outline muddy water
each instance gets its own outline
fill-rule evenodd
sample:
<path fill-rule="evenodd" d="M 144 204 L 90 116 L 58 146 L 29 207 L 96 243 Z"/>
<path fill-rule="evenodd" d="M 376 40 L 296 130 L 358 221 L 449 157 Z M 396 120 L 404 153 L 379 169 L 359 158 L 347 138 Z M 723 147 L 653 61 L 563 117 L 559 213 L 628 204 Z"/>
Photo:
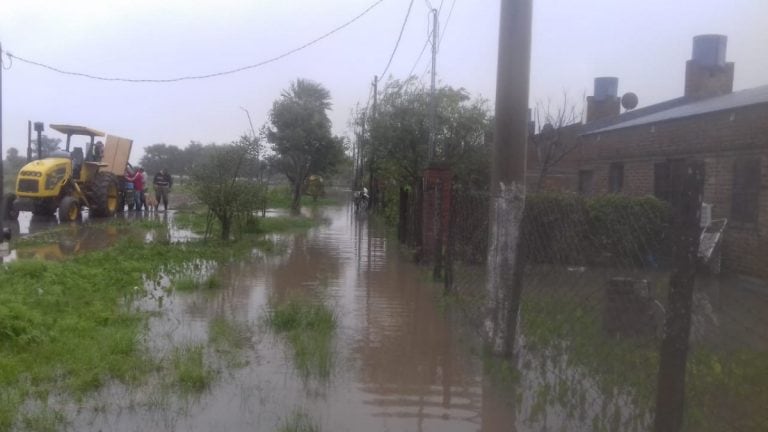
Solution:
<path fill-rule="evenodd" d="M 209 343 L 206 357 L 218 372 L 209 389 L 198 395 L 185 395 L 152 383 L 130 390 L 115 384 L 72 411 L 73 429 L 129 431 L 177 430 L 182 431 L 240 430 L 275 431 L 292 413 L 303 412 L 325 431 L 509 431 L 515 426 L 514 411 L 507 405 L 505 392 L 491 384 L 492 378 L 483 375 L 481 359 L 470 351 L 477 346 L 476 339 L 462 334 L 437 306 L 437 287 L 430 283 L 427 270 L 413 265 L 386 234 L 384 227 L 352 212 L 348 205 L 315 210 L 311 216 L 322 220 L 322 226 L 303 234 L 274 237 L 279 254 L 256 255 L 250 260 L 218 269 L 211 263 L 195 263 L 180 272 L 205 276 L 214 272 L 223 284 L 218 290 L 168 294 L 162 288 L 170 283 L 166 277 L 147 283 L 151 293 L 141 306 L 152 310 L 146 343 L 156 358 L 168 358 L 176 347 L 207 342 L 211 320 L 222 318 L 245 324 L 252 330 L 235 366 L 217 359 Z M 338 321 L 333 350 L 333 369 L 328 379 L 302 377 L 294 367 L 290 347 L 283 338 L 274 335 L 264 324 L 265 311 L 279 301 L 298 296 L 322 302 L 334 309 Z"/>
<path fill-rule="evenodd" d="M 119 240 L 129 236 L 137 236 L 141 230 L 130 229 L 129 224 L 137 220 L 155 224 L 155 228 L 149 229 L 144 236 L 145 241 L 183 242 L 200 237 L 186 229 L 179 228 L 174 223 L 175 211 L 166 212 L 130 212 L 118 213 L 114 219 L 88 219 L 87 214 L 81 222 L 60 223 L 55 216 L 46 217 L 34 216 L 28 212 L 22 212 L 17 221 L 6 221 L 5 223 L 11 230 L 13 239 L 26 238 L 37 238 L 39 241 L 0 252 L 0 263 L 6 263 L 21 259 L 31 258 L 53 260 L 61 260 L 71 256 L 97 250 L 102 250 L 115 245 Z M 127 222 L 121 225 L 121 221 Z"/>

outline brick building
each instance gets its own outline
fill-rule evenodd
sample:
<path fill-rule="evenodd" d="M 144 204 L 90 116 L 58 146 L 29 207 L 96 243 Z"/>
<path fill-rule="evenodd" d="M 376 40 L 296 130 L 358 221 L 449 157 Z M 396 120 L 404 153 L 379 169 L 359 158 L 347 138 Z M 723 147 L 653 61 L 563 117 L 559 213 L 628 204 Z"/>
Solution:
<path fill-rule="evenodd" d="M 612 193 L 635 195 L 653 195 L 666 200 L 672 199 L 671 191 L 678 182 L 679 170 L 685 160 L 694 158 L 705 161 L 705 179 L 704 202 L 712 205 L 712 219 L 728 218 L 722 251 L 724 269 L 768 280 L 768 85 L 740 91 L 733 92 L 734 63 L 725 62 L 726 36 L 705 35 L 694 38 L 692 59 L 687 62 L 684 96 L 647 107 L 620 113 L 621 101 L 617 94 L 618 80 L 614 78 L 597 78 L 595 95 L 587 98 L 586 122 L 579 125 L 578 146 L 564 159 L 559 173 L 561 189 L 572 190 L 586 195 Z"/>

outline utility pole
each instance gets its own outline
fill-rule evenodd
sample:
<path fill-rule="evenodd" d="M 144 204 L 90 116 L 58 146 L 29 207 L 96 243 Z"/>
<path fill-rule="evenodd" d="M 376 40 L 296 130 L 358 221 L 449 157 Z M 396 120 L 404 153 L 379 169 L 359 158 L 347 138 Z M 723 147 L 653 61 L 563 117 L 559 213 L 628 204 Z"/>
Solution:
<path fill-rule="evenodd" d="M 687 162 L 681 184 L 679 196 L 673 209 L 674 218 L 672 238 L 676 246 L 674 254 L 674 271 L 670 277 L 670 286 L 664 330 L 664 337 L 661 343 L 654 427 L 654 432 L 676 432 L 682 430 L 685 405 L 685 384 L 691 325 L 694 289 L 700 239 L 700 220 L 705 174 L 705 165 L 700 159 Z"/>
<path fill-rule="evenodd" d="M 371 207 L 375 207 L 377 204 L 378 190 L 375 186 L 374 181 L 374 163 L 375 163 L 373 151 L 370 152 L 369 169 L 369 190 Z M 378 76 L 375 75 L 373 82 L 373 102 L 371 116 L 372 121 L 375 120 L 377 111 L 378 93 Z M 370 146 L 373 147 L 373 142 L 371 138 L 370 142 Z"/>
<path fill-rule="evenodd" d="M 378 93 L 377 88 L 378 90 L 378 76 L 376 75 L 374 76 L 373 87 L 373 103 L 372 114 L 372 118 L 376 118 L 377 109 Z"/>
<path fill-rule="evenodd" d="M 520 249 L 520 230 L 525 204 L 526 151 L 528 132 L 528 111 L 532 15 L 532 0 L 501 0 L 498 61 L 495 110 L 496 122 L 492 165 L 487 272 L 487 336 L 489 344 L 494 353 L 509 357 L 513 354 L 522 288 L 522 277 L 524 262 Z"/>
<path fill-rule="evenodd" d="M 433 19 L 432 44 L 432 57 L 431 76 L 430 99 L 429 124 L 430 128 L 429 134 L 428 155 L 428 161 L 431 162 L 435 155 L 436 113 L 436 102 L 435 98 L 436 86 L 436 65 L 438 45 L 438 34 L 439 30 L 438 9 L 432 9 Z"/>
<path fill-rule="evenodd" d="M 3 143 L 2 136 L 3 138 L 2 117 L 2 73 L 3 69 L 2 62 L 2 56 L 4 53 L 2 49 L 2 45 L 0 42 L 0 244 L 5 240 L 5 220 L 7 212 L 4 186 L 4 163 Z"/>
<path fill-rule="evenodd" d="M 255 132 L 255 130 L 249 111 L 245 108 L 241 106 L 240 109 L 244 111 L 246 113 L 249 123 L 252 134 L 252 139 L 257 139 L 257 135 Z M 258 160 L 260 163 L 261 146 L 260 142 L 257 146 L 257 162 Z"/>

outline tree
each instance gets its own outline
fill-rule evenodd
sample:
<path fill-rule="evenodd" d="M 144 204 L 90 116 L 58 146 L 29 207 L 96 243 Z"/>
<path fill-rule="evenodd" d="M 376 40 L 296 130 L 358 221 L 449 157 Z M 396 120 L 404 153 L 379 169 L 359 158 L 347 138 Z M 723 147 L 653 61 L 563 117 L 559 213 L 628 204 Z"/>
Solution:
<path fill-rule="evenodd" d="M 4 163 L 5 175 L 15 175 L 26 163 L 26 158 L 21 157 L 19 153 L 18 149 L 12 147 L 7 149 L 6 153 L 6 157 Z"/>
<path fill-rule="evenodd" d="M 166 169 L 172 174 L 179 174 L 183 168 L 186 168 L 182 156 L 183 150 L 174 145 L 167 145 L 163 143 L 159 143 L 148 146 L 144 150 L 144 154 L 140 160 L 140 164 L 147 172 L 156 173 L 162 169 Z"/>
<path fill-rule="evenodd" d="M 51 153 L 59 149 L 61 143 L 61 139 L 57 138 L 51 138 L 42 133 L 41 138 L 41 143 L 42 157 L 47 157 Z M 37 143 L 37 139 L 32 140 L 32 159 L 38 159 L 37 154 L 38 148 Z"/>
<path fill-rule="evenodd" d="M 411 80 L 403 82 L 394 80 L 387 83 L 382 94 L 375 118 L 369 119 L 370 143 L 364 153 L 375 159 L 376 176 L 394 180 L 401 185 L 413 185 L 418 181 L 427 165 L 429 130 L 428 116 L 429 92 L 423 85 L 414 85 Z M 478 188 L 486 188 L 488 181 L 489 141 L 491 122 L 485 100 L 473 100 L 465 90 L 444 86 L 436 91 L 436 103 L 437 109 L 435 139 L 436 144 L 435 159 L 450 167 L 454 172 L 458 180 Z"/>
<path fill-rule="evenodd" d="M 253 215 L 261 203 L 262 190 L 260 184 L 255 181 L 244 176 L 248 164 L 256 160 L 258 142 L 248 137 L 243 137 L 238 141 L 228 145 L 220 146 L 206 146 L 206 157 L 196 162 L 190 169 L 190 178 L 192 191 L 196 198 L 208 208 L 208 218 L 206 226 L 206 237 L 210 234 L 213 218 L 217 219 L 221 226 L 221 238 L 226 241 L 230 238 L 233 228 L 242 228 L 247 224 L 252 223 L 256 220 Z"/>
<path fill-rule="evenodd" d="M 296 79 L 273 104 L 270 114 L 271 127 L 267 128 L 266 134 L 275 154 L 274 159 L 274 167 L 284 174 L 290 182 L 292 198 L 291 210 L 298 213 L 303 186 L 310 175 L 331 175 L 344 156 L 344 147 L 343 140 L 331 134 L 331 122 L 326 112 L 331 108 L 330 93 L 320 84 L 304 79 Z"/>
<path fill-rule="evenodd" d="M 575 105 L 569 99 L 567 92 L 564 92 L 561 104 L 553 108 L 550 100 L 546 105 L 539 101 L 535 110 L 535 121 L 538 131 L 532 131 L 529 140 L 536 154 L 539 165 L 539 174 L 535 190 L 541 190 L 545 179 L 553 167 L 560 162 L 581 144 L 582 140 L 578 133 L 581 126 L 582 112 L 578 112 Z"/>

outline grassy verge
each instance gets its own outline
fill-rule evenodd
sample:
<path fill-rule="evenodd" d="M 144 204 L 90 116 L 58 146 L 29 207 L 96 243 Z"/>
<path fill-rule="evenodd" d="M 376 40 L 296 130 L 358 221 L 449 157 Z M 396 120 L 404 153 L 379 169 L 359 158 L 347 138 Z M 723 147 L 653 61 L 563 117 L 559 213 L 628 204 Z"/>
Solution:
<path fill-rule="evenodd" d="M 268 208 L 281 209 L 287 209 L 291 207 L 291 201 L 292 201 L 290 188 L 287 186 L 274 186 L 269 189 L 267 195 L 267 203 Z M 328 197 L 324 197 L 314 200 L 309 196 L 301 196 L 301 206 L 311 206 L 334 205 L 338 204 L 338 200 Z"/>
<path fill-rule="evenodd" d="M 308 218 L 297 216 L 283 216 L 279 217 L 269 217 L 265 218 L 257 217 L 253 219 L 255 225 L 249 226 L 245 234 L 261 234 L 283 232 L 289 232 L 306 230 L 316 226 L 317 222 Z M 176 213 L 175 222 L 179 227 L 188 229 L 197 234 L 204 234 L 206 225 L 206 215 L 205 211 L 181 211 Z M 213 232 L 216 233 L 220 232 L 220 226 L 217 220 L 213 221 Z"/>
<path fill-rule="evenodd" d="M 173 290 L 181 292 L 189 292 L 204 289 L 213 290 L 221 287 L 221 282 L 216 275 L 212 275 L 202 278 L 195 275 L 183 275 L 172 283 Z"/>
<path fill-rule="evenodd" d="M 535 361 L 529 367 L 536 370 L 539 365 L 548 365 L 549 369 L 541 369 L 543 376 L 555 377 L 548 390 L 536 396 L 540 403 L 534 405 L 533 411 L 555 403 L 565 407 L 591 400 L 598 396 L 606 401 L 612 408 L 592 419 L 594 425 L 611 429 L 618 422 L 613 412 L 621 407 L 624 418 L 620 430 L 644 430 L 652 414 L 655 398 L 659 358 L 657 341 L 615 340 L 602 331 L 599 307 L 583 305 L 541 295 L 529 295 L 523 303 L 521 324 L 527 347 Z M 768 352 L 725 352 L 702 346 L 694 346 L 689 354 L 686 382 L 685 430 L 695 431 L 746 430 L 768 430 L 768 419 L 765 415 L 765 408 L 768 404 Z M 572 370 L 581 370 L 590 380 L 573 385 Z M 623 393 L 628 399 L 624 400 L 619 396 Z"/>
<path fill-rule="evenodd" d="M 296 300 L 292 300 L 270 310 L 267 316 L 267 321 L 270 327 L 277 333 L 285 336 L 292 349 L 294 364 L 302 376 L 306 378 L 311 377 L 326 379 L 330 377 L 333 359 L 332 348 L 332 340 L 337 325 L 334 313 L 325 305 Z"/>
<path fill-rule="evenodd" d="M 248 364 L 242 355 L 243 351 L 250 343 L 252 335 L 252 329 L 248 324 L 231 320 L 221 316 L 210 321 L 208 337 L 209 343 L 220 358 L 224 360 L 225 364 L 229 367 L 243 367 Z"/>
<path fill-rule="evenodd" d="M 216 375 L 216 371 L 207 364 L 204 358 L 204 352 L 205 348 L 202 344 L 193 345 L 178 347 L 174 350 L 171 361 L 173 368 L 173 382 L 182 392 L 182 394 L 188 394 L 199 393 L 209 388 Z"/>
<path fill-rule="evenodd" d="M 197 259 L 221 261 L 233 259 L 250 251 L 252 246 L 228 243 L 226 248 L 215 242 L 196 242 L 180 245 L 150 244 L 126 238 L 110 249 L 78 255 L 64 261 L 21 260 L 0 268 L 0 382 L 0 430 L 9 430 L 21 420 L 19 406 L 28 401 L 38 401 L 44 404 L 50 394 L 64 393 L 79 399 L 113 379 L 127 384 L 138 383 L 157 367 L 157 362 L 141 345 L 139 335 L 144 330 L 145 314 L 124 307 L 134 298 L 143 295 L 143 277 L 156 275 L 166 266 L 174 266 Z"/>

